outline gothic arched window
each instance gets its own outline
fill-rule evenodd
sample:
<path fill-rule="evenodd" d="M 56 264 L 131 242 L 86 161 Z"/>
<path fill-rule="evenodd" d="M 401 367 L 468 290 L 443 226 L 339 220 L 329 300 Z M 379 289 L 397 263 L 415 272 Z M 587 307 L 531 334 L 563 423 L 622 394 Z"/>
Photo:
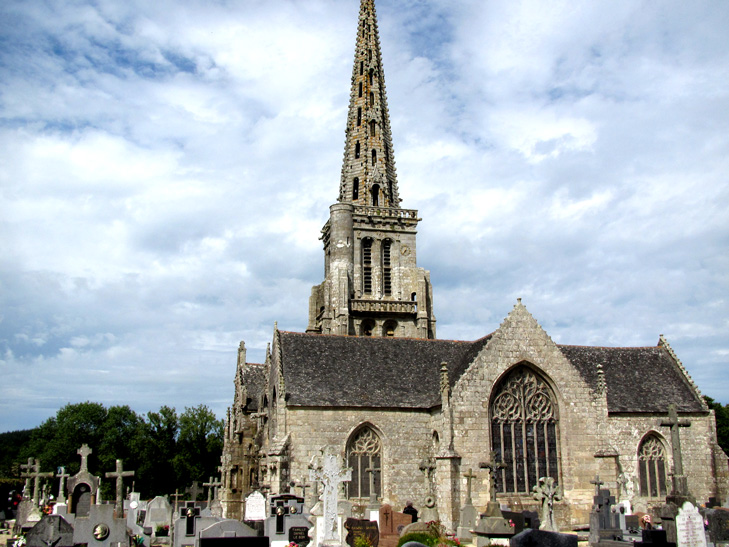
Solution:
<path fill-rule="evenodd" d="M 639 473 L 640 487 L 640 495 L 648 497 L 664 497 L 666 493 L 666 459 L 664 445 L 656 435 L 648 435 L 641 443 L 638 452 Z"/>
<path fill-rule="evenodd" d="M 369 498 L 372 486 L 377 497 L 381 496 L 382 443 L 377 433 L 369 426 L 364 426 L 354 433 L 347 444 L 347 464 L 352 470 L 352 479 L 347 484 L 347 495 L 349 499 L 355 498 L 364 499 Z"/>
<path fill-rule="evenodd" d="M 497 491 L 504 493 L 529 493 L 541 477 L 553 477 L 555 481 L 559 481 L 558 417 L 556 400 L 548 384 L 529 367 L 522 365 L 512 370 L 499 384 L 495 389 L 491 404 L 491 426 L 492 448 L 505 466 L 497 476 Z"/>
<path fill-rule="evenodd" d="M 367 238 L 362 240 L 362 256 L 363 278 L 363 294 L 372 294 L 372 247 L 373 243 L 372 239 Z"/>
<path fill-rule="evenodd" d="M 383 287 L 383 292 L 386 296 L 390 296 L 392 293 L 392 266 L 391 253 L 392 241 L 388 239 L 383 241 L 381 248 L 382 254 L 382 265 Z"/>

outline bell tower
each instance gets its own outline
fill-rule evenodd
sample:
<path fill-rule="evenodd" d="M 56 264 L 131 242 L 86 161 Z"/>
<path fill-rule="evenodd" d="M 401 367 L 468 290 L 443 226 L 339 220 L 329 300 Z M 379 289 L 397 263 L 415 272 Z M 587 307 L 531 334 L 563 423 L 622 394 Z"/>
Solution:
<path fill-rule="evenodd" d="M 417 211 L 401 208 L 396 173 L 379 38 L 374 0 L 361 0 L 347 124 L 344 157 L 338 199 L 330 208 L 330 217 L 322 230 L 325 258 L 325 281 L 313 288 L 310 299 L 308 332 L 313 333 L 366 336 L 435 338 L 435 321 L 429 272 L 416 266 Z"/>

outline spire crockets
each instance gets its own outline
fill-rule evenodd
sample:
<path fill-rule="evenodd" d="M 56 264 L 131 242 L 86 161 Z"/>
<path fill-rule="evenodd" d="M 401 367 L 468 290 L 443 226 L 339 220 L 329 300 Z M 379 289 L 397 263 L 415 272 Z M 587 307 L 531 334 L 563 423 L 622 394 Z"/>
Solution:
<path fill-rule="evenodd" d="M 374 0 L 361 0 L 349 109 L 346 131 L 346 140 L 340 190 L 339 201 L 359 205 L 398 208 L 400 203 L 398 192 L 395 166 L 377 22 Z"/>

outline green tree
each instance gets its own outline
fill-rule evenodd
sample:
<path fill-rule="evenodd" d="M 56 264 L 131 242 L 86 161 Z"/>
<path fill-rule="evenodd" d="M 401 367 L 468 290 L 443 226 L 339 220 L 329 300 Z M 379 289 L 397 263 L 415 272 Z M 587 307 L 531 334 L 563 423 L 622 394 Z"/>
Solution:
<path fill-rule="evenodd" d="M 704 396 L 706 402 L 710 409 L 713 409 L 715 413 L 717 432 L 717 440 L 719 445 L 725 452 L 729 454 L 729 405 L 722 405 L 710 397 Z"/>
<path fill-rule="evenodd" d="M 146 433 L 145 443 L 142 449 L 145 456 L 139 467 L 140 471 L 140 481 L 148 490 L 148 495 L 158 495 L 171 494 L 178 488 L 184 488 L 185 484 L 176 472 L 173 462 L 177 449 L 177 440 L 179 432 L 179 421 L 175 409 L 163 405 L 158 412 L 149 412 L 145 423 Z"/>
<path fill-rule="evenodd" d="M 189 484 L 195 480 L 205 480 L 212 476 L 216 476 L 223 445 L 223 421 L 217 419 L 212 411 L 206 405 L 202 404 L 196 407 L 186 407 L 179 419 L 180 430 L 174 464 L 178 477 L 185 484 Z"/>

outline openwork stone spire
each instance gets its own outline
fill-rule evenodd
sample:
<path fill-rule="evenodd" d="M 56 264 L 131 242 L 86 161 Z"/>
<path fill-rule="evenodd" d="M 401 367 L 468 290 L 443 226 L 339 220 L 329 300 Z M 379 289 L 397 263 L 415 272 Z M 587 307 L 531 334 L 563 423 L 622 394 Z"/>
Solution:
<path fill-rule="evenodd" d="M 362 0 L 360 10 L 352 79 L 352 85 L 346 131 L 346 140 L 339 197 L 338 201 L 360 205 L 394 208 L 399 207 L 399 199 L 383 68 L 374 0 Z"/>

